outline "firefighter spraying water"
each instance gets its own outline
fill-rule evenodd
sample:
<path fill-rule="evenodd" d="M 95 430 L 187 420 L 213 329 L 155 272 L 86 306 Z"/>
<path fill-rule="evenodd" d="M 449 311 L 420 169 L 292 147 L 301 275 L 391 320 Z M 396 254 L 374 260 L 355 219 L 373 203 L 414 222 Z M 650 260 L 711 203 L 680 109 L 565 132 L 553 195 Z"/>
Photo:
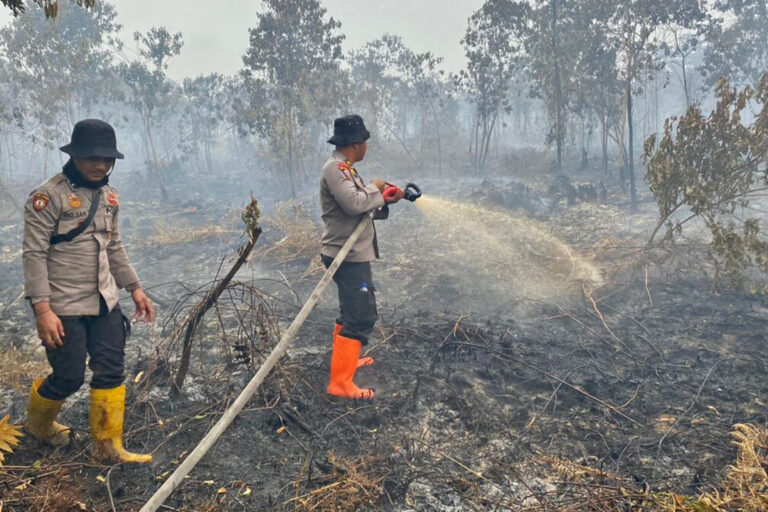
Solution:
<path fill-rule="evenodd" d="M 321 201 L 326 229 L 323 235 L 323 251 L 321 255 L 327 270 L 284 335 L 254 376 L 220 419 L 139 512 L 153 512 L 158 509 L 231 424 L 293 342 L 299 330 L 318 302 L 332 278 L 338 284 L 341 307 L 341 316 L 334 331 L 334 344 L 328 393 L 346 398 L 372 399 L 375 390 L 357 388 L 352 381 L 356 368 L 373 363 L 372 359 L 358 359 L 362 340 L 344 336 L 345 332 L 358 337 L 369 334 L 376 319 L 374 287 L 370 274 L 370 259 L 378 254 L 375 229 L 373 225 L 373 218 L 387 218 L 389 206 L 403 199 L 413 202 L 422 196 L 421 188 L 411 182 L 403 189 L 379 179 L 371 180 L 370 185 L 365 185 L 351 164 L 362 159 L 367 148 L 365 142 L 369 135 L 359 115 L 336 119 L 333 138 L 328 141 L 338 147 L 323 168 L 323 177 L 321 181 Z M 328 219 L 332 219 L 329 230 Z"/>

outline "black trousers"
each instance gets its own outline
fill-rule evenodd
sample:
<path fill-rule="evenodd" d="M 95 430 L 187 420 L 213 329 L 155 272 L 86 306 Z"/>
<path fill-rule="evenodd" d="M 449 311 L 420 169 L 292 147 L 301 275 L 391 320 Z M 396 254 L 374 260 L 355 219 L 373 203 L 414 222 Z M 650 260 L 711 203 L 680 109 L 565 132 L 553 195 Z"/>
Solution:
<path fill-rule="evenodd" d="M 45 349 L 52 372 L 40 387 L 38 391 L 42 397 L 52 400 L 63 400 L 75 392 L 84 384 L 86 365 L 86 357 L 91 356 L 88 365 L 93 373 L 90 385 L 95 389 L 110 389 L 121 385 L 124 380 L 124 350 L 126 340 L 130 333 L 130 323 L 117 304 L 112 311 L 108 311 L 105 303 L 102 298 L 99 316 L 61 316 L 65 334 L 63 339 L 64 345 L 54 350 Z"/>
<path fill-rule="evenodd" d="M 359 340 L 363 345 L 367 344 L 369 337 L 378 318 L 375 294 L 375 289 L 373 284 L 371 266 L 369 262 L 343 262 L 334 276 L 333 279 L 337 286 L 340 308 L 340 315 L 337 321 L 343 326 L 340 334 L 345 337 Z M 327 269 L 334 259 L 322 254 L 322 260 Z"/>

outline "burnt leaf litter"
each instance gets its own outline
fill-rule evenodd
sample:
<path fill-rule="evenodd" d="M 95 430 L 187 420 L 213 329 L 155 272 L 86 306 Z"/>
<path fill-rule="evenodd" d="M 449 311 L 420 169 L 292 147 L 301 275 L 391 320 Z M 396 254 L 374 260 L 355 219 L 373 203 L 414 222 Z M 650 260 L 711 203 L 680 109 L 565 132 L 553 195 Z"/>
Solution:
<path fill-rule="evenodd" d="M 526 219 L 593 265 L 600 273 L 600 285 L 573 282 L 552 296 L 527 294 L 518 276 L 533 275 L 546 259 L 535 247 L 515 247 L 506 270 L 484 271 L 481 251 L 474 262 L 451 251 L 463 243 L 453 235 L 445 237 L 411 204 L 395 206 L 391 220 L 379 224 L 383 258 L 374 268 L 381 322 L 366 349 L 376 363 L 357 372 L 357 384 L 377 389 L 375 401 L 338 401 L 325 394 L 335 309 L 335 291 L 327 291 L 288 352 L 240 416 L 167 501 L 168 510 L 389 510 L 393 511 L 494 510 L 674 510 L 708 510 L 698 498 L 721 488 L 738 453 L 729 436 L 737 423 L 765 426 L 768 386 L 764 345 L 768 313 L 763 297 L 714 287 L 707 268 L 692 247 L 653 253 L 638 250 L 654 219 L 652 203 L 632 217 L 615 205 L 595 203 L 590 193 L 571 204 L 557 189 L 466 180 L 473 200 L 497 214 Z M 131 257 L 161 314 L 155 327 L 135 325 L 128 345 L 126 446 L 155 454 L 151 467 L 99 466 L 88 456 L 86 386 L 67 402 L 61 417 L 77 434 L 71 446 L 56 450 L 23 436 L 0 470 L 3 510 L 138 510 L 212 426 L 264 360 L 323 272 L 315 260 L 311 204 L 295 222 L 270 223 L 270 211 L 264 211 L 264 232 L 250 260 L 197 329 L 187 381 L 180 395 L 168 394 L 180 349 L 168 340 L 185 313 L 237 259 L 237 251 L 247 240 L 236 208 L 202 200 L 197 204 L 125 203 L 124 234 Z M 44 360 L 43 351 L 35 348 L 33 324 L 21 294 L 20 218 L 4 215 L 0 267 L 0 348 L 22 352 L 24 361 Z M 28 382 L 46 367 L 37 365 L 11 379 L 0 377 L 0 416 L 23 423 Z M 425 189 L 451 196 L 436 183 L 425 183 Z"/>

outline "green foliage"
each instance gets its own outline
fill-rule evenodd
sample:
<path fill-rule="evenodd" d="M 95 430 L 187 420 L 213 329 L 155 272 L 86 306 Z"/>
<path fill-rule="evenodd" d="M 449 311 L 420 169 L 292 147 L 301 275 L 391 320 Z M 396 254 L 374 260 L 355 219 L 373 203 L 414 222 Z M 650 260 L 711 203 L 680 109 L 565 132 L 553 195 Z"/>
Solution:
<path fill-rule="evenodd" d="M 587 103 L 579 105 L 578 100 L 580 86 L 579 79 L 586 79 L 588 75 L 579 73 L 579 69 L 592 71 L 588 65 L 598 61 L 606 54 L 601 51 L 605 41 L 595 39 L 594 34 L 600 34 L 601 23 L 594 23 L 596 18 L 592 2 L 580 2 L 572 0 L 538 0 L 532 3 L 530 21 L 524 34 L 529 73 L 531 78 L 531 95 L 543 99 L 550 119 L 546 144 L 555 144 L 557 150 L 558 172 L 562 172 L 562 154 L 566 136 L 568 111 L 576 112 Z"/>
<path fill-rule="evenodd" d="M 658 144 L 655 135 L 645 141 L 645 158 L 648 165 L 646 180 L 658 203 L 660 220 L 648 243 L 652 243 L 661 226 L 667 226 L 665 239 L 670 240 L 680 233 L 684 224 L 694 218 L 701 219 L 712 234 L 712 248 L 721 268 L 734 283 L 739 283 L 744 270 L 753 267 L 768 273 L 768 244 L 761 236 L 760 222 L 754 218 L 746 218 L 744 214 L 754 196 L 768 187 L 768 173 L 765 162 L 768 146 L 768 75 L 764 75 L 757 89 L 748 86 L 739 92 L 723 79 L 718 85 L 716 91 L 718 102 L 714 111 L 705 117 L 699 107 L 691 107 L 682 118 L 669 118 L 665 123 L 663 135 Z M 674 215 L 684 209 L 689 214 L 681 219 Z M 741 118 L 750 116 L 757 111 L 749 125 Z"/>
<path fill-rule="evenodd" d="M 456 85 L 464 90 L 475 107 L 476 119 L 473 128 L 473 139 L 471 143 L 474 165 L 477 170 L 484 169 L 490 150 L 490 142 L 501 112 L 510 110 L 509 93 L 512 82 L 522 65 L 521 59 L 523 42 L 521 35 L 530 15 L 530 8 L 527 3 L 509 0 L 487 0 L 480 9 L 470 17 L 468 28 L 462 41 L 467 59 L 467 68 L 456 76 Z"/>
<path fill-rule="evenodd" d="M 131 107 L 141 121 L 145 134 L 145 145 L 148 165 L 156 180 L 163 199 L 167 199 L 168 193 L 161 170 L 169 164 L 167 160 L 161 158 L 157 145 L 155 131 L 160 112 L 172 110 L 177 101 L 171 101 L 180 97 L 178 85 L 168 79 L 166 71 L 170 60 L 181 53 L 183 42 L 181 33 L 170 34 L 164 27 L 153 27 L 144 34 L 135 31 L 134 40 L 138 47 L 139 58 L 127 63 L 122 63 L 117 66 L 117 71 L 125 87 L 114 95 L 114 98 Z M 162 156 L 168 158 L 174 156 L 167 151 L 162 151 Z"/>
<path fill-rule="evenodd" d="M 171 59 L 180 54 L 183 42 L 181 33 L 170 34 L 164 27 L 153 27 L 146 33 L 135 32 L 133 37 L 138 46 L 138 54 L 140 58 L 127 63 L 121 63 L 118 67 L 118 73 L 128 87 L 130 94 L 119 98 L 141 113 L 146 122 L 151 122 L 154 112 L 164 104 L 168 96 L 174 89 L 174 85 L 167 78 L 166 71 Z"/>
<path fill-rule="evenodd" d="M 75 121 L 81 118 L 82 112 L 106 96 L 106 91 L 114 86 L 110 70 L 113 51 L 122 48 L 117 36 L 120 26 L 116 21 L 116 12 L 109 3 L 100 2 L 89 9 L 73 6 L 63 9 L 55 21 L 48 20 L 39 8 L 16 18 L 0 32 L 0 47 L 13 73 L 8 77 L 15 91 L 14 108 L 16 120 L 24 125 L 29 136 L 53 147 L 53 142 L 65 138 Z"/>
<path fill-rule="evenodd" d="M 705 19 L 703 3 L 697 0 L 588 0 L 539 0 L 524 2 L 508 0 L 487 0 L 472 17 L 463 42 L 467 57 L 467 70 L 461 73 L 458 81 L 474 104 L 476 112 L 473 146 L 476 166 L 483 168 L 487 157 L 489 141 L 501 113 L 510 113 L 515 80 L 525 83 L 532 96 L 541 99 L 548 113 L 546 142 L 555 146 L 557 151 L 557 169 L 562 171 L 562 162 L 569 131 L 573 129 L 569 119 L 576 115 L 585 124 L 591 124 L 595 117 L 599 119 L 602 127 L 604 161 L 607 169 L 607 139 L 612 128 L 623 163 L 628 161 L 633 208 L 636 200 L 633 169 L 632 94 L 662 68 L 661 56 L 666 44 L 665 31 L 671 29 L 682 35 L 696 29 Z M 674 48 L 690 56 L 690 40 L 686 39 Z"/>
<path fill-rule="evenodd" d="M 246 226 L 246 232 L 248 235 L 251 242 L 255 241 L 261 232 L 261 228 L 259 223 L 261 216 L 261 212 L 258 206 L 258 202 L 254 197 L 252 192 L 251 195 L 251 199 L 249 203 L 243 211 L 241 217 Z"/>
<path fill-rule="evenodd" d="M 183 44 L 182 34 L 178 33 L 170 34 L 166 28 L 162 27 L 153 27 L 145 35 L 138 31 L 134 33 L 134 39 L 139 45 L 139 55 L 154 66 L 155 71 L 167 70 L 171 58 L 180 54 Z"/>
<path fill-rule="evenodd" d="M 765 0 L 716 0 L 713 6 L 714 12 L 705 35 L 707 40 L 705 58 L 701 71 L 707 75 L 711 84 L 716 84 L 721 78 L 727 77 L 736 84 L 757 86 L 761 77 L 768 69 L 768 7 Z"/>
<path fill-rule="evenodd" d="M 212 148 L 216 141 L 216 133 L 224 117 L 226 109 L 225 84 L 225 79 L 221 74 L 214 73 L 207 75 L 201 75 L 193 79 L 187 78 L 182 82 L 183 94 L 186 99 L 185 122 L 191 129 L 191 139 L 196 148 L 202 147 L 208 172 L 214 172 L 211 154 Z"/>
<path fill-rule="evenodd" d="M 352 99 L 360 108 L 359 112 L 364 118 L 374 138 L 382 137 L 379 128 L 391 124 L 397 114 L 398 105 L 403 104 L 397 101 L 402 89 L 409 87 L 398 70 L 398 63 L 401 59 L 400 55 L 407 50 L 400 37 L 389 35 L 385 35 L 380 38 L 369 42 L 360 49 L 352 52 L 348 59 L 351 67 L 350 72 L 350 78 L 352 85 Z"/>
<path fill-rule="evenodd" d="M 663 47 L 662 28 L 671 26 L 685 28 L 691 28 L 704 17 L 702 0 L 595 0 L 604 21 L 608 28 L 607 33 L 610 39 L 616 42 L 621 65 L 618 73 L 623 86 L 623 102 L 626 115 L 626 139 L 624 135 L 624 123 L 622 122 L 622 136 L 619 143 L 622 148 L 622 158 L 624 158 L 624 144 L 626 140 L 626 160 L 630 184 L 631 211 L 637 211 L 637 195 L 635 181 L 633 95 L 640 79 L 650 80 L 663 64 L 658 60 L 659 50 Z M 625 178 L 622 172 L 622 185 Z"/>
<path fill-rule="evenodd" d="M 420 129 L 416 131 L 421 147 L 420 160 L 412 162 L 420 168 L 424 165 L 424 150 L 431 135 L 435 135 L 439 147 L 441 118 L 447 97 L 447 85 L 442 72 L 437 68 L 443 60 L 430 52 L 417 53 L 407 48 L 400 37 L 387 34 L 366 44 L 360 49 L 351 53 L 348 58 L 350 66 L 350 101 L 364 118 L 374 140 L 382 141 L 394 138 L 405 148 L 409 155 L 407 127 L 411 118 Z M 393 125 L 402 127 L 399 133 L 393 130 Z"/>
<path fill-rule="evenodd" d="M 41 7 L 44 11 L 46 17 L 51 18 L 57 18 L 59 6 L 58 0 L 33 0 L 35 4 Z M 3 6 L 9 8 L 14 16 L 18 16 L 26 11 L 25 0 L 0 0 Z M 96 0 L 69 0 L 82 7 L 91 8 L 95 5 Z"/>
<path fill-rule="evenodd" d="M 326 11 L 317 0 L 264 0 L 265 9 L 258 14 L 259 24 L 250 30 L 250 45 L 242 59 L 246 68 L 242 71 L 247 98 L 236 107 L 240 125 L 265 138 L 276 153 L 283 155 L 285 160 L 280 162 L 281 171 L 288 175 L 292 195 L 296 197 L 296 188 L 302 172 L 302 158 L 310 149 L 306 132 L 319 122 L 326 128 L 346 96 L 346 79 L 340 68 L 342 57 L 341 43 L 345 37 L 340 33 L 340 23 L 332 18 L 326 18 Z"/>

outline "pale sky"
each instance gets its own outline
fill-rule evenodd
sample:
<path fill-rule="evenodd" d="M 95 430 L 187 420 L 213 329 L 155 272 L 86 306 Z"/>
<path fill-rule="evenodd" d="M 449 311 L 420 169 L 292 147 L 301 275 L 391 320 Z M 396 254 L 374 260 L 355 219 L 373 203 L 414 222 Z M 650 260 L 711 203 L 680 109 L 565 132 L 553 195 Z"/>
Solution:
<path fill-rule="evenodd" d="M 232 74 L 242 67 L 241 58 L 248 44 L 248 28 L 255 25 L 261 2 L 257 0 L 226 0 L 222 2 L 211 0 L 112 0 L 118 11 L 118 22 L 123 25 L 123 38 L 128 48 L 133 48 L 132 33 L 137 30 L 144 31 L 154 26 L 164 26 L 172 32 L 183 32 L 184 44 L 181 55 L 172 62 L 169 73 L 174 79 L 214 72 Z M 464 57 L 460 42 L 467 25 L 467 18 L 482 5 L 483 0 L 321 0 L 329 15 L 340 21 L 346 38 L 344 45 L 345 53 L 387 33 L 401 36 L 408 47 L 416 51 L 429 51 L 444 58 L 443 69 L 454 72 L 464 68 Z M 5 25 L 11 17 L 4 8 L 0 13 L 0 24 Z"/>

